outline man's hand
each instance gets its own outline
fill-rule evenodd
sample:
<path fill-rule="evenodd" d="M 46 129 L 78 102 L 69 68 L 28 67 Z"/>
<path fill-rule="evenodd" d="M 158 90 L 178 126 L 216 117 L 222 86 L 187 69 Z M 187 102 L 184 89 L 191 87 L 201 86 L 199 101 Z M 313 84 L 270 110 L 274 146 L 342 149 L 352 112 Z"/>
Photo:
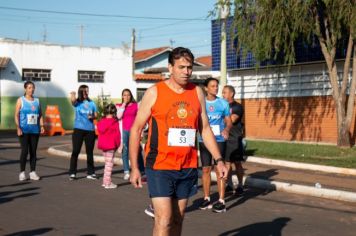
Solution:
<path fill-rule="evenodd" d="M 136 188 L 142 188 L 141 174 L 139 170 L 140 169 L 132 169 L 132 170 L 130 174 L 130 181 L 132 185 Z"/>
<path fill-rule="evenodd" d="M 218 163 L 217 161 L 217 165 L 216 167 L 220 176 L 217 177 L 222 178 L 227 179 L 228 171 L 228 170 L 225 165 L 223 161 L 219 161 Z"/>

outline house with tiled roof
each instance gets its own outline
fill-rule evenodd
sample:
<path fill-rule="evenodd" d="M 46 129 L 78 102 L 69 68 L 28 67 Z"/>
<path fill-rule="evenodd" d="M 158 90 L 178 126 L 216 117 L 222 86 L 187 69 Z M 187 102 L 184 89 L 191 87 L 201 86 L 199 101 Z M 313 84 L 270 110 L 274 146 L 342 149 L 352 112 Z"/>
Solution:
<path fill-rule="evenodd" d="M 202 56 L 195 59 L 195 63 L 199 65 L 204 67 L 208 67 L 211 68 L 212 66 L 212 56 L 208 55 L 210 56 Z"/>
<path fill-rule="evenodd" d="M 136 96 L 139 101 L 146 90 L 156 82 L 164 80 L 169 77 L 168 67 L 167 69 L 169 52 L 173 51 L 171 47 L 158 47 L 160 48 L 155 48 L 136 51 L 134 55 L 135 69 L 135 78 L 137 86 L 137 92 Z M 194 63 L 194 69 L 192 77 L 192 81 L 196 83 L 201 83 L 205 78 L 210 77 L 219 77 L 220 73 L 216 71 L 211 71 L 211 56 L 197 57 Z"/>

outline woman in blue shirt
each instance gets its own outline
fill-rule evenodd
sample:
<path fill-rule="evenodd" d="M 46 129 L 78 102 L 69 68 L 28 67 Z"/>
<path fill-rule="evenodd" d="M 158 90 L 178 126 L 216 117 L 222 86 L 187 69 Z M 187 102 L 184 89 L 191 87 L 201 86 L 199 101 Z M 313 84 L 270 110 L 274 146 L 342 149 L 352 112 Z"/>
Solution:
<path fill-rule="evenodd" d="M 69 175 L 70 180 L 76 179 L 77 165 L 78 158 L 83 142 L 85 142 L 86 151 L 87 157 L 87 179 L 97 179 L 95 172 L 94 166 L 93 153 L 95 142 L 95 126 L 93 122 L 97 115 L 97 108 L 95 104 L 89 97 L 89 89 L 87 85 L 81 85 L 78 89 L 78 98 L 76 98 L 76 93 L 71 91 L 71 101 L 73 106 L 75 110 L 74 131 L 72 135 L 72 153 L 70 163 Z"/>
<path fill-rule="evenodd" d="M 17 127 L 17 133 L 21 145 L 20 164 L 20 169 L 19 180 L 23 181 L 27 179 L 25 172 L 26 165 L 28 153 L 30 154 L 30 172 L 29 176 L 31 180 L 39 180 L 40 178 L 35 171 L 36 167 L 36 162 L 37 158 L 36 153 L 40 133 L 44 133 L 43 121 L 40 103 L 38 98 L 34 98 L 35 84 L 31 81 L 26 81 L 24 85 L 25 92 L 23 96 L 19 97 L 16 104 L 15 113 L 15 123 Z"/>

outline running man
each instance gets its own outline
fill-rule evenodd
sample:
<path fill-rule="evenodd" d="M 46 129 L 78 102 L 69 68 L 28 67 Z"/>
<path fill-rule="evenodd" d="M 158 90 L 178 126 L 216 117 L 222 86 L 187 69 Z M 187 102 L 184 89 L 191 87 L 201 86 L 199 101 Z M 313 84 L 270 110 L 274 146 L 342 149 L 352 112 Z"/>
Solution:
<path fill-rule="evenodd" d="M 235 90 L 231 85 L 226 85 L 223 89 L 222 94 L 225 100 L 229 103 L 231 115 L 232 125 L 233 125 L 230 131 L 229 137 L 226 143 L 226 149 L 225 156 L 226 166 L 229 171 L 228 181 L 229 185 L 226 187 L 226 191 L 230 191 L 234 192 L 231 176 L 231 163 L 234 163 L 238 180 L 238 185 L 235 193 L 241 195 L 243 192 L 243 180 L 244 170 L 242 164 L 243 160 L 244 162 L 243 127 L 242 118 L 244 113 L 243 106 L 239 103 L 234 100 Z"/>
<path fill-rule="evenodd" d="M 229 135 L 229 131 L 232 125 L 230 114 L 229 104 L 224 99 L 217 97 L 219 82 L 216 78 L 207 78 L 204 83 L 204 87 L 206 92 L 206 109 L 209 123 L 219 147 L 221 155 L 225 154 L 226 141 Z M 203 173 L 202 178 L 204 197 L 203 201 L 199 208 L 203 210 L 213 208 L 213 211 L 217 213 L 221 213 L 226 211 L 224 196 L 225 197 L 225 179 L 217 179 L 219 196 L 219 200 L 212 205 L 210 197 L 211 178 L 212 162 L 212 155 L 209 151 L 207 146 L 203 143 L 204 137 L 199 139 L 199 147 Z M 216 167 L 216 162 L 214 162 L 215 166 L 215 171 L 219 177 L 219 171 Z"/>
<path fill-rule="evenodd" d="M 196 136 L 198 131 L 200 132 L 205 144 L 209 149 L 217 163 L 217 167 L 220 174 L 219 178 L 226 178 L 227 171 L 213 134 L 209 125 L 205 109 L 204 93 L 199 87 L 189 82 L 193 68 L 194 57 L 190 50 L 186 48 L 179 47 L 171 51 L 168 59 L 169 79 L 158 83 L 148 89 L 145 94 L 130 133 L 129 152 L 132 170 L 130 180 L 135 188 L 142 188 L 141 175 L 138 166 L 138 156 L 141 132 L 147 121 L 149 122 L 149 132 L 145 155 L 145 163 L 148 188 L 155 212 L 155 221 L 152 235 L 181 235 L 183 220 L 188 198 L 196 194 L 197 190 L 198 173 L 197 169 L 198 161 Z"/>

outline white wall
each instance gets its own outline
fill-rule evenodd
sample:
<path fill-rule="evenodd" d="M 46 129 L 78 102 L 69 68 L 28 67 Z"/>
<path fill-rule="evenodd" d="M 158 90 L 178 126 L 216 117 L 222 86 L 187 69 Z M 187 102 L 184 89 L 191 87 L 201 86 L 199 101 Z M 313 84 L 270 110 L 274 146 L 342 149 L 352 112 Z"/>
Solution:
<path fill-rule="evenodd" d="M 275 67 L 259 69 L 251 69 L 228 71 L 228 84 L 235 86 L 236 94 L 235 98 L 258 98 L 281 97 L 317 96 L 326 95 L 331 95 L 332 91 L 329 79 L 326 65 L 323 63 L 318 63 L 314 64 L 293 65 L 288 71 L 288 67 Z M 337 68 L 344 69 L 339 64 Z M 340 77 L 342 74 L 340 71 L 339 73 Z"/>
<path fill-rule="evenodd" d="M 41 69 L 51 69 L 51 82 L 35 82 L 36 86 L 36 96 L 43 97 L 68 97 L 70 91 L 76 91 L 81 83 L 78 82 L 78 70 L 101 71 L 105 71 L 104 83 L 86 83 L 90 89 L 90 97 L 97 97 L 102 91 L 114 98 L 120 98 L 122 89 L 128 88 L 136 92 L 136 84 L 132 77 L 132 58 L 129 51 L 120 48 L 65 46 L 21 41 L 9 39 L 0 39 L 0 56 L 12 58 L 7 68 L 1 71 L 1 96 L 19 96 L 23 93 L 22 68 Z"/>

